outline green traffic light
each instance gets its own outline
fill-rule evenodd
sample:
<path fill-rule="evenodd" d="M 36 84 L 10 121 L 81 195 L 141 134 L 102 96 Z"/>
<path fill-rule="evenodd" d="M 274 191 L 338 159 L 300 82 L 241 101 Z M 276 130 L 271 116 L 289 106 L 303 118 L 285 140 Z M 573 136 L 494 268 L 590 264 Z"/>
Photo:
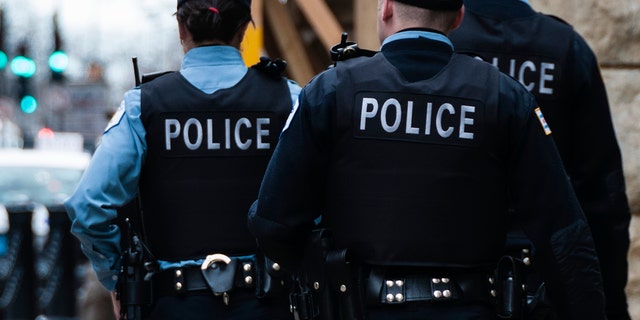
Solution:
<path fill-rule="evenodd" d="M 38 106 L 38 102 L 37 101 L 33 96 L 27 95 L 22 98 L 20 102 L 20 107 L 23 112 L 29 114 L 35 112 Z"/>
<path fill-rule="evenodd" d="M 8 58 L 5 52 L 1 51 L 0 52 L 0 70 L 3 70 L 6 66 L 8 62 Z"/>
<path fill-rule="evenodd" d="M 26 78 L 30 78 L 35 74 L 36 70 L 36 66 L 35 62 L 31 59 L 23 56 L 17 56 L 11 61 L 10 68 L 13 73 L 18 76 Z"/>
<path fill-rule="evenodd" d="M 62 72 L 68 67 L 69 63 L 69 58 L 67 54 L 65 52 L 61 51 L 54 51 L 50 56 L 48 62 L 49 66 L 52 71 L 60 73 Z"/>

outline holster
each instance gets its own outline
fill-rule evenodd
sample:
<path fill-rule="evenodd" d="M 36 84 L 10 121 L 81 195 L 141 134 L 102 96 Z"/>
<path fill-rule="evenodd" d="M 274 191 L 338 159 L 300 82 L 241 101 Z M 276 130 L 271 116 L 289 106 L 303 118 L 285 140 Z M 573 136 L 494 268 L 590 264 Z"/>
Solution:
<path fill-rule="evenodd" d="M 497 316 L 502 319 L 523 319 L 523 307 L 526 302 L 526 297 L 523 278 L 523 271 L 524 265 L 522 261 L 511 256 L 507 255 L 502 257 L 497 265 L 495 278 L 496 284 L 497 312 Z"/>
<path fill-rule="evenodd" d="M 294 276 L 294 284 L 289 297 L 290 303 L 290 308 L 296 320 L 328 320 L 335 319 L 333 312 L 333 302 L 330 297 L 327 285 L 327 276 L 326 267 L 324 260 L 331 245 L 331 240 L 330 232 L 325 229 L 320 229 L 312 232 L 310 238 L 308 239 L 302 264 L 301 272 Z"/>
<path fill-rule="evenodd" d="M 529 320 L 549 320 L 556 319 L 555 309 L 550 300 L 546 292 L 546 287 L 544 281 L 539 271 L 537 271 L 534 263 L 536 256 L 536 251 L 530 239 L 519 229 L 512 228 L 508 234 L 507 244 L 505 248 L 505 255 L 519 262 L 520 270 L 521 280 L 526 287 L 524 291 L 522 314 L 522 319 Z"/>
<path fill-rule="evenodd" d="M 553 320 L 558 319 L 554 308 L 550 301 L 548 296 L 547 296 L 545 283 L 543 282 L 536 290 L 534 293 L 527 296 L 526 307 L 524 313 L 524 320 Z"/>
<path fill-rule="evenodd" d="M 306 281 L 297 276 L 294 276 L 292 289 L 289 295 L 290 310 L 293 315 L 295 320 L 312 320 L 320 319 L 320 315 L 319 306 L 314 301 L 314 293 L 312 288 L 306 285 Z"/>
<path fill-rule="evenodd" d="M 291 278 L 289 273 L 285 272 L 281 269 L 280 265 L 262 254 L 258 254 L 256 257 L 258 283 L 256 287 L 256 296 L 259 298 L 269 298 L 281 296 L 285 296 L 287 288 L 290 288 L 291 284 Z"/>
<path fill-rule="evenodd" d="M 342 249 L 329 252 L 326 258 L 326 263 L 328 271 L 329 291 L 336 296 L 337 310 L 339 314 L 337 319 L 364 319 L 366 313 L 363 299 L 364 293 L 361 283 L 362 279 L 362 266 L 348 249 Z"/>
<path fill-rule="evenodd" d="M 156 270 L 154 262 L 145 261 L 144 252 L 142 248 L 143 244 L 137 236 L 133 236 L 130 247 L 123 253 L 122 264 L 117 285 L 117 291 L 121 306 L 120 319 L 138 320 L 142 319 L 145 313 L 148 312 L 148 308 L 152 303 L 152 285 L 150 278 Z"/>
<path fill-rule="evenodd" d="M 307 246 L 306 254 L 303 264 L 303 273 L 297 275 L 290 297 L 291 309 L 296 320 L 304 320 L 308 319 L 319 320 L 355 319 L 364 319 L 364 304 L 362 300 L 363 293 L 360 283 L 361 274 L 360 265 L 348 249 L 334 250 L 330 232 L 324 228 L 313 232 Z"/>

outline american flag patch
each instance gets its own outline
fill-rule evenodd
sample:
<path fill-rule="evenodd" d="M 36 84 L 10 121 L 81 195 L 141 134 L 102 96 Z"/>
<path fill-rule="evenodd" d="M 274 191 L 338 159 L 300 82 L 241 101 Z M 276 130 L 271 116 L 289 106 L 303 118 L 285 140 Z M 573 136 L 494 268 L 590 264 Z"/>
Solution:
<path fill-rule="evenodd" d="M 539 107 L 535 109 L 535 112 L 543 128 L 546 135 L 550 135 L 552 132 L 542 113 L 541 109 Z"/>

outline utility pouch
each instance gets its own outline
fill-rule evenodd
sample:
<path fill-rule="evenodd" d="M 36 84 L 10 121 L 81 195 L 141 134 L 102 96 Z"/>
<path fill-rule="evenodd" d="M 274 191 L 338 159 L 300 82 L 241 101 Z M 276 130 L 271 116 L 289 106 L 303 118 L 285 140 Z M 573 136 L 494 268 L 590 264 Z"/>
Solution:
<path fill-rule="evenodd" d="M 209 256 L 202 266 L 201 271 L 207 285 L 216 296 L 222 295 L 229 292 L 233 289 L 236 277 L 237 259 L 232 259 L 227 257 L 213 258 L 209 264 L 207 262 L 211 256 Z"/>
<path fill-rule="evenodd" d="M 525 294 L 523 286 L 522 272 L 524 267 L 523 262 L 511 256 L 503 256 L 500 260 L 497 267 L 495 276 L 497 295 L 497 316 L 502 319 L 523 319 L 523 306 L 525 303 Z"/>

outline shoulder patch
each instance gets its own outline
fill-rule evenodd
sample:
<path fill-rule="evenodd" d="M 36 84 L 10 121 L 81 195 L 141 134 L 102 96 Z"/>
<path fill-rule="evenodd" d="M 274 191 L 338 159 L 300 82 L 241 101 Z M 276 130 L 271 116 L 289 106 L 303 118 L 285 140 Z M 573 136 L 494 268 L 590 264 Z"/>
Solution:
<path fill-rule="evenodd" d="M 550 135 L 552 132 L 542 113 L 541 109 L 538 107 L 534 110 L 539 120 L 546 135 Z"/>
<path fill-rule="evenodd" d="M 282 132 L 286 131 L 288 129 L 293 118 L 298 109 L 299 105 L 299 100 L 297 100 L 292 109 L 286 121 L 285 125 L 282 130 Z"/>
<path fill-rule="evenodd" d="M 124 102 L 122 102 L 112 117 L 104 130 L 104 134 L 112 128 L 119 124 L 124 115 L 125 111 L 125 109 Z"/>

